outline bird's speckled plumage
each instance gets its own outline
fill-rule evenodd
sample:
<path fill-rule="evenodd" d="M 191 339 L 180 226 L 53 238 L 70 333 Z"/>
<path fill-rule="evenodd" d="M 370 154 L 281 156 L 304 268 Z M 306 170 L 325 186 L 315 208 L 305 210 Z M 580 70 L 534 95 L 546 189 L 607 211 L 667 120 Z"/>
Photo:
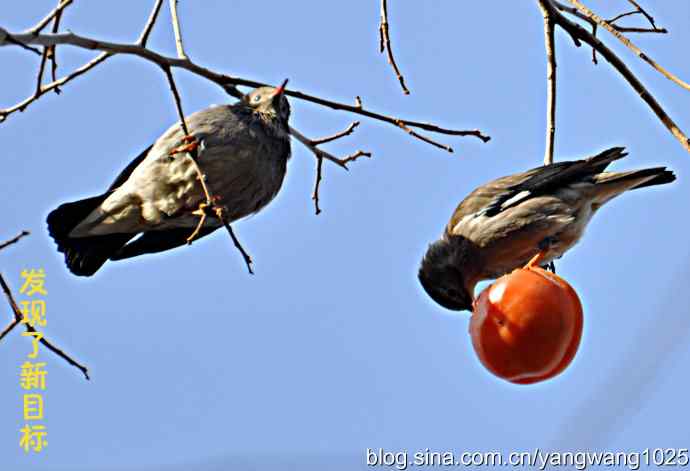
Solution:
<path fill-rule="evenodd" d="M 430 246 L 422 262 L 419 273 L 420 282 L 431 297 L 445 307 L 456 310 L 471 309 L 474 287 L 478 281 L 496 278 L 526 264 L 537 253 L 542 252 L 544 265 L 560 257 L 580 239 L 593 214 L 610 199 L 630 189 L 672 182 L 676 177 L 663 167 L 625 172 L 604 172 L 605 168 L 613 161 L 625 157 L 624 148 L 612 148 L 586 160 L 560 162 L 494 180 L 474 190 L 458 205 L 444 231 L 442 238 Z"/>
<path fill-rule="evenodd" d="M 117 259 L 164 250 L 181 245 L 198 224 L 199 216 L 192 213 L 206 200 L 194 166 L 187 154 L 169 154 L 182 143 L 183 135 L 180 124 L 176 122 L 156 142 L 125 169 L 106 193 L 100 197 L 63 205 L 48 216 L 49 229 L 60 250 L 65 252 L 67 266 L 77 274 L 89 275 L 108 258 Z M 231 222 L 259 211 L 273 199 L 281 188 L 290 154 L 290 146 L 288 122 L 290 110 L 285 96 L 270 87 L 263 87 L 253 91 L 236 104 L 213 106 L 185 118 L 190 134 L 199 142 L 197 163 L 206 175 L 209 191 L 227 210 L 227 220 Z M 222 224 L 216 219 L 209 217 L 200 236 L 207 235 Z M 123 247 L 124 243 L 138 234 L 144 235 Z M 69 213 L 79 210 L 78 216 Z"/>

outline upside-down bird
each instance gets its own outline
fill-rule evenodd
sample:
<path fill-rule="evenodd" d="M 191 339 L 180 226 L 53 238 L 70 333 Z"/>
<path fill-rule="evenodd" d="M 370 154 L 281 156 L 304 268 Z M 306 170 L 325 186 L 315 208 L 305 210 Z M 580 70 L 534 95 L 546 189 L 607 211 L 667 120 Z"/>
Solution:
<path fill-rule="evenodd" d="M 604 172 L 610 163 L 627 155 L 622 147 L 615 147 L 583 160 L 558 162 L 494 180 L 475 189 L 458 205 L 445 229 L 441 239 L 431 244 L 422 260 L 418 275 L 421 284 L 430 297 L 443 307 L 453 310 L 471 310 L 475 285 L 481 280 L 497 278 L 525 264 L 538 255 L 540 264 L 546 264 L 561 256 L 579 240 L 591 218 L 604 204 L 627 190 L 668 183 L 675 181 L 675 175 L 664 167 L 659 167 L 623 172 Z"/>
<path fill-rule="evenodd" d="M 279 87 L 261 87 L 252 91 L 235 104 L 215 106 L 192 114 L 185 119 L 190 135 L 185 137 L 179 122 L 171 127 L 151 146 L 146 149 L 123 170 L 106 192 L 97 196 L 63 204 L 49 214 L 47 220 L 49 232 L 64 256 L 67 267 L 74 275 L 91 276 L 108 260 L 120 260 L 145 254 L 164 251 L 184 245 L 198 225 L 206 198 L 191 153 L 205 175 L 209 193 L 225 211 L 225 221 L 231 222 L 261 210 L 275 197 L 281 187 L 290 155 L 289 125 L 290 107 L 284 95 L 286 81 Z M 219 218 L 207 217 L 196 238 L 205 236 L 223 226 Z"/>

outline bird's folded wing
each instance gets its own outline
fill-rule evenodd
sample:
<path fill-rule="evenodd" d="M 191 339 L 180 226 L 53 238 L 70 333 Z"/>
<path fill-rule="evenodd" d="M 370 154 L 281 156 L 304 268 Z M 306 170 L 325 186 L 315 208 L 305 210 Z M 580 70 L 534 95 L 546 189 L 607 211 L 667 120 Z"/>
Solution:
<path fill-rule="evenodd" d="M 182 246 L 188 243 L 188 237 L 192 234 L 192 229 L 182 228 L 145 232 L 139 237 L 126 245 L 109 258 L 112 260 L 120 260 L 144 254 L 162 252 L 174 248 Z M 215 231 L 219 227 L 203 227 L 196 236 L 195 240 L 203 237 Z"/>
<path fill-rule="evenodd" d="M 584 181 L 601 172 L 613 161 L 625 157 L 624 148 L 620 147 L 614 147 L 587 159 L 572 161 L 564 161 L 545 166 L 540 166 L 524 172 L 500 178 L 478 188 L 465 198 L 456 209 L 448 225 L 449 229 L 455 227 L 462 218 L 470 215 L 492 217 L 509 208 L 513 207 L 529 198 L 550 194 L 565 186 L 580 181 Z"/>

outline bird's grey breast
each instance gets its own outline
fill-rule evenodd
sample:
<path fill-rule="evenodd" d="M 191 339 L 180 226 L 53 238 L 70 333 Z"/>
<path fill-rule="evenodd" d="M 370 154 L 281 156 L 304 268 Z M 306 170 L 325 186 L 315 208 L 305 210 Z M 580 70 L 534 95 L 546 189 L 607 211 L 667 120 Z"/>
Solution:
<path fill-rule="evenodd" d="M 192 131 L 200 140 L 199 164 L 208 176 L 208 183 L 210 191 L 221 198 L 222 203 L 227 207 L 232 220 L 246 216 L 260 210 L 274 198 L 280 189 L 286 172 L 286 165 L 290 155 L 290 142 L 287 133 L 283 135 L 277 134 L 259 117 L 249 111 L 238 107 L 224 106 L 209 109 L 207 114 L 200 116 L 199 122 L 193 124 Z"/>
<path fill-rule="evenodd" d="M 206 182 L 211 194 L 220 199 L 220 203 L 228 208 L 228 220 L 233 221 L 258 211 L 273 199 L 281 187 L 286 169 L 286 163 L 290 155 L 290 143 L 288 135 L 281 136 L 269 132 L 251 112 L 238 106 L 220 105 L 197 112 L 185 118 L 189 131 L 199 143 L 197 163 L 206 177 Z M 178 123 L 169 128 L 156 142 L 144 161 L 135 169 L 124 189 L 136 199 L 141 207 L 142 218 L 152 225 L 193 227 L 199 218 L 191 214 L 205 199 L 194 164 L 186 153 L 170 155 L 172 151 L 182 144 L 183 133 Z M 210 217 L 207 224 L 216 224 Z"/>

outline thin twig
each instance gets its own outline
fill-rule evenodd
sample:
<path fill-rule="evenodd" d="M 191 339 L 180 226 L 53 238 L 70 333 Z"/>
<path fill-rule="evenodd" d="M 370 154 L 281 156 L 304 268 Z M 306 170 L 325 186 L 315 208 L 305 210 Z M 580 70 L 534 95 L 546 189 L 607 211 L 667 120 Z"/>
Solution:
<path fill-rule="evenodd" d="M 595 48 L 592 48 L 592 61 L 594 65 L 598 65 L 598 62 Z M 592 30 L 591 34 L 596 37 L 598 26 L 595 22 L 592 26 Z"/>
<path fill-rule="evenodd" d="M 410 92 L 406 85 L 405 86 L 404 78 L 399 69 L 395 60 L 390 41 L 387 5 L 387 0 L 381 0 L 380 9 L 380 21 L 379 32 L 380 40 L 379 45 L 380 53 L 387 52 L 388 62 L 392 67 L 397 77 L 404 94 L 409 96 Z"/>
<path fill-rule="evenodd" d="M 18 46 L 24 49 L 32 52 L 37 55 L 41 56 L 42 52 L 38 49 L 30 46 L 19 40 L 14 37 L 1 28 L 0 29 L 0 45 L 4 45 L 1 43 L 6 43 Z"/>
<path fill-rule="evenodd" d="M 544 165 L 548 165 L 553 163 L 554 146 L 556 126 L 556 55 L 554 41 L 554 22 L 549 9 L 545 4 L 547 0 L 539 0 L 539 6 L 543 14 L 544 24 L 544 34 L 545 48 L 547 60 L 547 103 L 546 126 L 546 141 L 544 159 Z"/>
<path fill-rule="evenodd" d="M 571 4 L 583 14 L 607 30 L 645 62 L 667 78 L 686 90 L 690 90 L 690 85 L 679 78 L 664 68 L 653 60 L 612 25 L 608 22 L 593 12 L 578 0 L 569 0 Z"/>
<path fill-rule="evenodd" d="M 621 19 L 625 17 L 634 15 L 639 14 L 639 11 L 635 10 L 631 11 L 630 11 L 619 14 L 612 18 L 608 20 L 607 21 L 611 24 L 612 24 Z"/>
<path fill-rule="evenodd" d="M 315 146 L 312 140 L 308 138 L 294 128 L 290 127 L 290 134 L 311 151 L 316 156 L 327 160 L 348 171 L 347 163 L 353 159 L 348 160 L 345 158 L 341 159 Z M 363 153 L 366 155 L 370 157 L 370 153 Z"/>
<path fill-rule="evenodd" d="M 594 35 L 596 36 L 596 29 L 597 23 L 593 20 L 580 12 L 577 8 L 571 7 L 562 3 L 557 0 L 551 0 L 552 3 L 560 10 L 576 17 L 588 23 L 592 26 Z M 644 28 L 640 28 L 624 27 L 613 24 L 611 25 L 620 32 L 647 33 L 660 33 L 664 34 L 668 32 L 665 28 L 660 28 L 653 24 L 652 29 Z M 576 45 L 579 47 L 577 38 L 572 38 L 576 41 Z M 609 20 L 610 24 L 611 20 Z"/>
<path fill-rule="evenodd" d="M 148 41 L 149 36 L 154 26 L 161 8 L 163 0 L 156 0 L 153 8 L 150 14 L 146 24 L 141 34 L 136 43 L 138 46 L 145 47 Z"/>
<path fill-rule="evenodd" d="M 181 127 L 185 136 L 189 136 L 189 130 L 187 126 L 184 113 L 182 109 L 181 100 L 180 96 L 173 77 L 170 66 L 166 66 L 162 67 L 166 76 L 168 80 L 171 91 L 173 95 L 180 122 Z"/>
<path fill-rule="evenodd" d="M 196 139 L 190 134 L 181 103 L 181 99 L 173 77 L 172 72 L 170 67 L 162 67 L 165 73 L 173 96 L 180 121 L 180 125 L 185 138 Z M 184 152 L 191 161 L 195 169 L 203 191 L 205 199 L 205 207 L 209 207 L 213 205 L 213 198 L 208 189 L 206 182 L 207 178 L 199 166 L 197 160 L 198 155 L 195 146 L 189 151 Z M 201 216 L 200 221 L 196 229 L 188 239 L 188 244 L 191 244 L 195 237 L 199 232 L 206 219 L 206 214 L 204 211 Z M 172 152 L 177 153 L 177 151 Z"/>
<path fill-rule="evenodd" d="M 0 244 L 0 250 L 2 250 L 11 245 L 16 243 L 21 239 L 26 236 L 27 236 L 31 233 L 30 232 L 26 230 L 22 230 L 18 235 L 13 238 L 1 243 Z"/>
<path fill-rule="evenodd" d="M 33 96 L 40 96 L 42 86 L 44 70 L 48 57 L 48 53 L 50 49 L 49 47 L 44 47 L 39 68 L 37 75 L 36 85 L 36 89 Z M 60 89 L 56 87 L 56 91 Z M 58 93 L 60 92 L 55 92 Z"/>
<path fill-rule="evenodd" d="M 479 130 L 456 130 L 440 127 L 434 124 L 402 119 L 381 114 L 367 110 L 361 105 L 361 99 L 353 105 L 344 104 L 324 99 L 297 91 L 287 90 L 284 93 L 289 96 L 337 110 L 347 111 L 356 114 L 362 115 L 380 121 L 389 123 L 401 128 L 400 123 L 408 127 L 412 127 L 440 134 L 459 136 L 472 136 L 477 138 L 487 143 L 491 138 L 482 134 Z M 248 86 L 258 87 L 265 85 L 257 82 L 251 82 Z M 418 133 L 415 137 L 424 140 Z M 243 84 L 237 83 L 237 85 L 245 85 Z M 444 145 L 440 147 L 445 149 Z"/>
<path fill-rule="evenodd" d="M 44 55 L 50 59 L 51 63 L 51 78 L 53 82 L 57 80 L 57 56 L 56 54 L 57 50 L 55 45 L 51 47 L 45 48 Z M 57 13 L 54 20 L 52 29 L 52 33 L 57 33 L 59 29 L 59 25 L 61 20 L 64 9 L 60 9 Z M 60 91 L 59 87 L 56 87 L 52 90 L 59 95 L 61 91 Z M 41 80 L 39 77 L 39 83 Z M 40 84 L 39 87 L 40 90 Z"/>
<path fill-rule="evenodd" d="M 27 32 L 35 35 L 39 34 L 54 18 L 61 14 L 63 10 L 73 2 L 73 0 L 62 0 L 55 9 L 33 27 L 29 30 Z"/>
<path fill-rule="evenodd" d="M 41 96 L 54 89 L 65 84 L 75 78 L 79 77 L 110 57 L 114 54 L 107 52 L 103 52 L 80 68 L 56 81 L 53 82 L 42 87 L 39 93 L 35 93 L 16 105 L 9 108 L 0 110 L 0 123 L 4 121 L 8 116 L 16 112 L 23 112 L 29 105 L 38 100 Z"/>
<path fill-rule="evenodd" d="M 42 87 L 39 92 L 35 93 L 16 105 L 8 109 L 0 110 L 0 123 L 4 121 L 9 115 L 17 111 L 22 112 L 31 104 L 46 93 L 59 87 L 80 76 L 87 72 L 113 55 L 111 52 L 104 52 L 71 73 Z M 156 0 L 155 4 L 148 21 L 140 37 L 136 43 L 142 47 L 145 47 L 148 39 L 149 34 L 154 25 L 163 0 Z M 73 1 L 69 0 L 69 2 L 63 2 L 63 8 Z M 50 19 L 55 16 L 51 14 Z"/>
<path fill-rule="evenodd" d="M 311 140 L 312 145 L 319 145 L 333 141 L 349 135 L 353 133 L 356 128 L 360 125 L 360 121 L 355 121 L 348 126 L 345 130 L 323 138 L 315 139 Z"/>
<path fill-rule="evenodd" d="M 198 162 L 197 146 L 201 144 L 197 143 L 189 150 L 184 150 L 185 154 L 191 162 L 197 174 L 197 176 L 204 194 L 205 201 L 199 205 L 200 220 L 194 230 L 187 239 L 187 243 L 190 245 L 199 233 L 207 218 L 207 214 L 210 210 L 220 221 L 226 229 L 231 237 L 235 246 L 241 253 L 250 274 L 254 274 L 251 266 L 252 262 L 251 258 L 240 243 L 233 230 L 226 218 L 227 210 L 218 199 L 211 194 L 207 185 L 207 176 L 202 170 Z M 163 67 L 172 92 L 180 120 L 180 124 L 185 137 L 191 141 L 196 142 L 196 138 L 190 134 L 181 104 L 181 99 L 172 74 L 170 67 Z M 179 152 L 174 150 L 173 153 Z"/>
<path fill-rule="evenodd" d="M 249 274 L 254 274 L 252 269 L 252 265 L 253 261 L 249 255 L 243 247 L 236 236 L 231 226 L 225 217 L 226 208 L 218 205 L 215 209 L 216 216 L 218 217 L 227 231 L 231 237 L 235 246 L 240 252 L 243 258 L 248 270 Z"/>
<path fill-rule="evenodd" d="M 664 125 L 674 136 L 689 153 L 690 151 L 690 141 L 688 138 L 668 115 L 654 97 L 616 54 L 602 42 L 578 24 L 571 21 L 558 11 L 558 10 L 549 0 L 545 0 L 544 4 L 550 11 L 555 23 L 559 25 L 573 37 L 583 41 L 592 47 L 596 48 L 599 53 L 613 66 L 638 94 L 643 101 L 650 107 Z"/>
<path fill-rule="evenodd" d="M 293 128 L 290 128 L 290 133 L 299 141 L 313 153 L 317 160 L 316 165 L 316 175 L 312 198 L 314 202 L 316 215 L 320 214 L 321 210 L 319 204 L 319 192 L 322 179 L 322 165 L 324 159 L 331 161 L 345 170 L 349 170 L 347 165 L 360 157 L 366 157 L 371 158 L 371 153 L 360 150 L 343 158 L 338 158 L 318 147 L 319 145 L 345 137 L 351 134 L 359 124 L 359 122 L 352 122 L 345 130 L 323 138 L 317 139 L 309 139 Z"/>
<path fill-rule="evenodd" d="M 615 29 L 617 31 L 621 33 L 654 33 L 665 34 L 669 32 L 666 29 L 662 28 L 651 28 L 629 27 L 624 27 L 616 25 L 612 25 Z"/>
<path fill-rule="evenodd" d="M 319 194 L 320 184 L 322 180 L 322 171 L 323 157 L 317 155 L 316 158 L 317 161 L 316 166 L 316 174 L 314 187 L 312 195 L 312 200 L 314 201 L 315 209 L 315 214 L 317 215 L 321 213 L 321 210 L 319 204 Z"/>
<path fill-rule="evenodd" d="M 182 37 L 181 29 L 178 16 L 177 9 L 177 0 L 169 0 L 169 3 L 173 27 L 178 58 L 186 60 L 188 59 L 187 55 L 185 54 Z"/>
<path fill-rule="evenodd" d="M 643 15 L 648 21 L 652 27 L 656 30 L 658 30 L 657 26 L 656 26 L 654 18 L 644 9 L 634 0 L 628 0 L 629 3 L 636 7 L 637 11 Z"/>
<path fill-rule="evenodd" d="M 256 88 L 268 85 L 256 81 L 220 74 L 200 66 L 187 59 L 181 59 L 164 56 L 135 44 L 125 44 L 100 41 L 70 33 L 30 35 L 11 35 L 5 30 L 0 27 L 0 46 L 7 45 L 10 37 L 17 40 L 24 41 L 28 44 L 36 44 L 41 46 L 67 44 L 86 49 L 106 51 L 115 54 L 125 54 L 138 56 L 161 66 L 166 66 L 182 68 L 216 83 L 233 96 L 239 97 L 243 95 L 236 90 L 235 86 L 244 86 Z M 406 130 L 410 128 L 416 128 L 445 135 L 464 136 L 473 136 L 485 142 L 489 141 L 490 137 L 483 134 L 478 130 L 458 130 L 439 127 L 434 124 L 402 119 L 385 115 L 367 110 L 360 106 L 341 103 L 306 94 L 298 91 L 290 90 L 285 90 L 285 95 L 333 109 L 340 110 L 368 117 L 372 119 L 392 124 Z M 408 131 L 413 136 L 429 143 L 430 139 Z M 439 147 L 448 150 L 448 146 L 436 145 Z M 401 122 L 405 127 L 400 126 Z"/>
<path fill-rule="evenodd" d="M 2 332 L 0 332 L 0 341 L 11 331 L 20 323 L 19 319 L 14 318 L 7 327 L 4 328 Z"/>
<path fill-rule="evenodd" d="M 57 70 L 56 53 L 56 46 L 47 46 L 49 47 L 44 47 L 37 77 L 35 96 L 40 96 L 43 80 L 43 76 L 46 62 L 50 58 L 52 66 L 51 67 L 51 75 L 53 81 L 57 80 L 56 77 Z M 54 11 L 54 19 L 52 31 L 53 33 L 57 33 L 64 6 L 67 6 L 63 3 L 60 3 Z M 54 92 L 59 95 L 60 91 L 59 87 L 54 87 Z"/>
<path fill-rule="evenodd" d="M 411 129 L 403 120 L 397 120 L 396 125 L 405 131 L 409 134 L 414 137 L 430 144 L 441 149 L 445 150 L 450 153 L 455 152 L 451 146 L 443 144 L 433 140 L 430 138 L 420 134 Z"/>
<path fill-rule="evenodd" d="M 14 318 L 12 323 L 0 333 L 0 340 L 15 327 L 21 323 L 22 317 L 20 309 L 19 309 L 8 285 L 0 273 L 0 284 L 13 312 Z M 44 346 L 71 365 L 79 369 L 88 381 L 90 379 L 87 368 L 76 361 L 59 348 L 55 346 L 42 336 L 39 340 Z M 26 322 L 25 326 L 26 330 L 33 333 L 37 332 L 35 328 Z"/>

